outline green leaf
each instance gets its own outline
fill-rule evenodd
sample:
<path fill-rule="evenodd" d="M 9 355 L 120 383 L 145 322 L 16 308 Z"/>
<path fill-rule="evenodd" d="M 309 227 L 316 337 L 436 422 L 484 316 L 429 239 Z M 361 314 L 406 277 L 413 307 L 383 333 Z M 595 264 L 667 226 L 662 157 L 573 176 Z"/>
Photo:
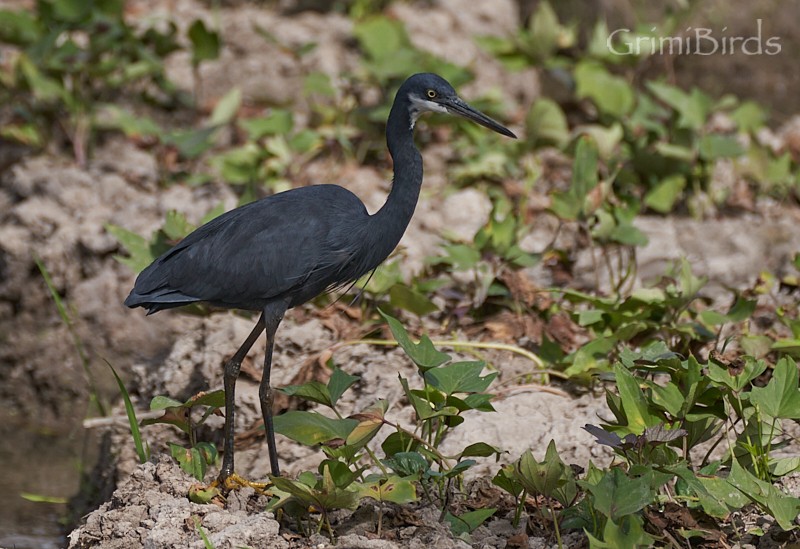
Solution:
<path fill-rule="evenodd" d="M 566 117 L 558 104 L 554 101 L 548 98 L 540 98 L 534 102 L 526 118 L 526 122 L 527 134 L 534 144 L 545 143 L 552 143 L 562 148 L 568 142 L 570 135 Z"/>
<path fill-rule="evenodd" d="M 287 493 L 304 507 L 313 506 L 326 512 L 336 509 L 353 509 L 358 505 L 359 495 L 355 490 L 337 487 L 331 475 L 329 470 L 327 466 L 323 470 L 323 478 L 317 482 L 313 475 L 307 476 L 301 475 L 298 480 L 291 480 L 284 477 L 270 477 L 272 484 L 279 490 Z M 285 505 L 289 499 L 283 499 L 279 505 Z"/>
<path fill-rule="evenodd" d="M 659 99 L 674 109 L 679 115 L 677 123 L 678 127 L 699 131 L 703 127 L 712 107 L 712 102 L 710 98 L 695 88 L 688 94 L 673 86 L 658 82 L 648 81 L 645 86 Z"/>
<path fill-rule="evenodd" d="M 627 81 L 620 77 L 613 75 L 606 70 L 602 64 L 592 60 L 583 60 L 578 63 L 574 70 L 574 75 L 576 86 L 576 97 L 581 98 L 590 98 L 602 112 L 616 118 L 622 117 L 629 113 L 634 105 L 634 96 L 633 89 Z"/>
<path fill-rule="evenodd" d="M 165 223 L 161 229 L 168 238 L 175 241 L 182 239 L 195 229 L 194 225 L 188 222 L 185 215 L 175 210 L 169 210 L 166 215 Z"/>
<path fill-rule="evenodd" d="M 332 419 L 315 412 L 301 411 L 290 411 L 274 417 L 274 424 L 275 432 L 283 435 L 302 444 L 310 446 L 336 439 L 345 440 L 359 422 L 351 419 Z"/>
<path fill-rule="evenodd" d="M 682 192 L 686 185 L 686 180 L 685 176 L 678 174 L 673 174 L 663 179 L 646 194 L 644 201 L 645 205 L 654 210 L 660 213 L 669 213 L 672 209 L 675 203 L 680 197 Z"/>
<path fill-rule="evenodd" d="M 157 395 L 151 400 L 150 405 L 150 411 L 164 410 L 168 408 L 178 408 L 183 407 L 183 403 L 172 398 L 161 395 Z"/>
<path fill-rule="evenodd" d="M 287 135 L 293 130 L 293 113 L 285 109 L 273 109 L 268 116 L 242 120 L 238 123 L 246 130 L 251 141 L 256 141 L 266 136 L 277 135 Z"/>
<path fill-rule="evenodd" d="M 752 101 L 745 101 L 735 109 L 731 114 L 731 118 L 737 125 L 740 132 L 754 132 L 762 128 L 766 122 L 767 118 L 767 113 L 763 107 L 757 103 Z"/>
<path fill-rule="evenodd" d="M 500 449 L 483 442 L 477 442 L 479 443 L 474 443 L 468 446 L 459 454 L 458 459 L 461 460 L 466 457 L 488 457 L 494 455 L 499 456 L 503 453 Z"/>
<path fill-rule="evenodd" d="M 774 368 L 772 378 L 765 387 L 754 387 L 751 391 L 750 401 L 759 408 L 763 412 L 774 418 L 789 419 L 800 419 L 800 389 L 798 389 L 798 373 L 795 361 L 787 356 L 780 359 Z"/>
<path fill-rule="evenodd" d="M 429 468 L 429 464 L 421 454 L 417 452 L 396 452 L 389 458 L 382 460 L 383 463 L 401 476 L 420 478 Z M 398 435 L 401 433 L 393 433 L 393 435 Z"/>
<path fill-rule="evenodd" d="M 403 479 L 395 475 L 386 478 L 380 479 L 373 482 L 364 483 L 360 488 L 359 495 L 362 497 L 369 497 L 379 502 L 389 502 L 399 504 L 405 504 L 413 502 L 417 500 L 415 485 L 411 480 Z"/>
<path fill-rule="evenodd" d="M 435 258 L 431 263 L 449 263 L 455 270 L 462 271 L 471 269 L 481 260 L 481 253 L 474 247 L 461 244 L 456 244 L 443 247 L 446 254 L 445 258 Z"/>
<path fill-rule="evenodd" d="M 618 522 L 625 516 L 638 512 L 655 499 L 647 477 L 629 478 L 620 467 L 615 467 L 605 474 L 596 486 L 587 485 L 586 489 L 593 494 L 595 508 L 613 521 Z"/>
<path fill-rule="evenodd" d="M 625 515 L 616 521 L 610 520 L 606 521 L 603 532 L 603 546 L 614 549 L 623 548 L 652 547 L 656 540 L 644 530 L 641 517 L 637 515 Z M 590 547 L 595 547 L 598 545 L 590 543 Z"/>
<path fill-rule="evenodd" d="M 379 309 L 378 311 L 388 324 L 394 336 L 398 343 L 409 357 L 418 367 L 423 372 L 441 365 L 450 360 L 450 355 L 439 351 L 434 347 L 430 339 L 425 334 L 421 337 L 419 343 L 414 343 L 403 326 L 399 321 L 385 313 Z"/>
<path fill-rule="evenodd" d="M 361 47 L 369 58 L 379 62 L 396 56 L 397 52 L 408 48 L 408 39 L 401 22 L 382 16 L 375 16 L 358 23 L 353 27 L 353 33 L 358 40 Z"/>
<path fill-rule="evenodd" d="M 13 10 L 2 9 L 0 12 L 0 41 L 20 46 L 24 46 L 32 44 L 41 38 L 42 29 L 40 21 L 32 14 L 24 10 Z"/>
<path fill-rule="evenodd" d="M 224 96 L 217 103 L 212 113 L 208 124 L 212 126 L 220 126 L 231 122 L 236 116 L 241 105 L 242 97 L 242 91 L 238 88 L 233 88 Z"/>
<path fill-rule="evenodd" d="M 557 15 L 547 0 L 540 2 L 530 19 L 526 36 L 525 45 L 525 52 L 537 62 L 542 62 L 548 59 L 556 50 L 559 46 L 559 39 L 562 29 Z"/>
<path fill-rule="evenodd" d="M 188 36 L 192 44 L 192 62 L 195 66 L 204 61 L 216 59 L 219 55 L 220 49 L 220 37 L 218 33 L 207 28 L 202 20 L 196 19 L 188 29 Z"/>
<path fill-rule="evenodd" d="M 764 508 L 773 516 L 780 527 L 786 531 L 795 528 L 794 521 L 800 511 L 800 498 L 793 497 L 783 493 L 771 483 L 760 480 L 745 469 L 735 458 L 731 464 L 731 470 L 727 480 L 732 487 L 742 492 L 745 496 L 754 501 Z"/>
<path fill-rule="evenodd" d="M 279 391 L 289 396 L 294 396 L 298 397 L 327 406 L 332 408 L 334 404 L 332 397 L 327 386 L 318 381 L 310 381 L 301 385 L 292 385 L 279 388 Z"/>
<path fill-rule="evenodd" d="M 439 310 L 437 306 L 423 294 L 403 284 L 399 283 L 392 286 L 389 290 L 390 304 L 394 307 L 408 311 L 420 317 Z"/>
<path fill-rule="evenodd" d="M 497 371 L 481 378 L 480 374 L 485 366 L 484 361 L 476 361 L 472 362 L 458 362 L 425 371 L 425 381 L 448 396 L 456 393 L 482 393 L 498 375 Z"/>
<path fill-rule="evenodd" d="M 303 91 L 306 96 L 313 94 L 318 94 L 327 97 L 335 97 L 336 91 L 331 82 L 330 78 L 327 74 L 316 71 L 310 73 L 305 76 L 303 84 Z"/>
<path fill-rule="evenodd" d="M 334 367 L 333 372 L 328 382 L 327 386 L 331 402 L 335 405 L 344 392 L 362 378 L 358 376 L 349 375 L 338 367 Z"/>
<path fill-rule="evenodd" d="M 524 490 L 523 486 L 514 476 L 514 467 L 511 465 L 507 465 L 499 470 L 492 480 L 492 484 L 504 490 L 510 494 L 515 498 L 518 498 Z"/>
<path fill-rule="evenodd" d="M 170 451 L 173 458 L 177 460 L 179 465 L 183 471 L 191 475 L 199 481 L 203 480 L 207 468 L 207 464 L 199 449 L 195 448 L 185 448 L 179 445 L 173 443 L 169 443 Z"/>
<path fill-rule="evenodd" d="M 378 432 L 383 425 L 385 414 L 388 408 L 388 402 L 385 400 L 378 400 L 377 402 L 362 412 L 353 416 L 352 419 L 356 419 L 359 423 L 355 426 L 346 439 L 346 445 L 360 448 L 366 445 Z"/>
<path fill-rule="evenodd" d="M 800 339 L 794 338 L 788 338 L 779 340 L 773 343 L 771 349 L 794 356 L 800 356 Z"/>
<path fill-rule="evenodd" d="M 575 128 L 575 132 L 580 132 L 580 134 L 590 136 L 596 143 L 601 158 L 606 159 L 610 159 L 624 136 L 624 130 L 622 125 L 618 122 L 614 122 L 610 127 L 594 124 L 583 125 Z"/>
<path fill-rule="evenodd" d="M 741 358 L 745 366 L 734 375 L 730 368 L 724 368 L 720 366 L 714 361 L 710 360 L 707 365 L 707 374 L 708 378 L 715 382 L 726 386 L 734 391 L 739 392 L 743 390 L 751 381 L 758 377 L 766 370 L 767 366 L 763 360 L 758 360 L 748 357 Z"/>
<path fill-rule="evenodd" d="M 627 426 L 629 431 L 634 434 L 639 435 L 643 433 L 647 427 L 654 426 L 660 422 L 659 418 L 651 414 L 648 410 L 647 400 L 639 385 L 639 380 L 629 371 L 619 363 L 614 366 L 614 371 L 621 401 L 627 420 Z"/>
<path fill-rule="evenodd" d="M 497 511 L 493 508 L 486 508 L 468 512 L 457 516 L 447 512 L 445 516 L 445 520 L 450 526 L 452 533 L 458 537 L 469 533 L 473 531 L 482 524 Z"/>
<path fill-rule="evenodd" d="M 683 463 L 666 466 L 667 470 L 680 478 L 676 484 L 676 489 L 680 495 L 686 495 L 696 497 L 700 506 L 704 512 L 713 517 L 726 519 L 732 510 L 739 509 L 750 502 L 737 490 L 733 490 L 727 480 L 716 476 L 697 475 Z"/>
<path fill-rule="evenodd" d="M 149 447 L 145 448 L 142 439 L 137 420 L 135 411 L 128 392 L 123 382 L 113 367 L 105 358 L 104 360 L 111 371 L 116 381 L 121 394 L 123 398 L 124 405 L 136 451 L 140 463 L 145 463 L 149 458 Z M 43 266 L 37 258 L 36 262 L 42 270 Z"/>
<path fill-rule="evenodd" d="M 17 63 L 20 70 L 36 100 L 44 103 L 69 100 L 68 93 L 59 81 L 50 77 L 45 75 L 33 61 L 23 53 L 18 58 Z"/>
<path fill-rule="evenodd" d="M 737 157 L 743 155 L 745 151 L 735 137 L 716 134 L 709 134 L 701 137 L 699 144 L 699 152 L 701 157 L 708 160 L 714 160 L 720 158 L 728 158 Z"/>
<path fill-rule="evenodd" d="M 594 142 L 588 135 L 578 138 L 573 165 L 572 180 L 570 188 L 566 193 L 553 193 L 551 207 L 555 214 L 565 220 L 576 220 L 584 213 L 585 202 L 589 192 L 597 186 L 598 180 L 597 166 L 598 162 L 598 151 Z"/>
<path fill-rule="evenodd" d="M 193 484 L 189 489 L 188 497 L 193 503 L 204 504 L 210 503 L 213 499 L 221 494 L 220 490 L 215 486 L 206 487 L 200 484 Z"/>
<path fill-rule="evenodd" d="M 178 130 L 162 135 L 163 144 L 174 146 L 182 157 L 189 159 L 194 159 L 211 148 L 213 144 L 213 136 L 217 129 L 216 127 L 209 127 L 205 128 L 188 130 Z"/>
<path fill-rule="evenodd" d="M 531 494 L 552 497 L 557 489 L 564 481 L 566 466 L 557 454 L 554 441 L 551 440 L 546 451 L 545 460 L 541 462 L 537 462 L 530 450 L 526 451 L 514 465 L 513 477 Z"/>

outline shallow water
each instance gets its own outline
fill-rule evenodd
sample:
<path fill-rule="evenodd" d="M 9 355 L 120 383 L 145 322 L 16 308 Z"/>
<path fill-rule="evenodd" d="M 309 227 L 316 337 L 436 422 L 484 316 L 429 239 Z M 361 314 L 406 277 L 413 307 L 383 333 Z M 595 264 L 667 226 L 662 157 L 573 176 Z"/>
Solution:
<path fill-rule="evenodd" d="M 81 472 L 85 467 L 84 449 L 87 435 L 78 421 L 70 418 L 70 423 L 56 429 L 26 424 L 16 417 L 9 417 L 4 414 L 0 419 L 0 484 L 3 488 L 3 495 L 0 499 L 0 547 L 22 549 L 55 549 L 66 546 L 67 541 L 63 531 L 68 512 L 67 503 L 53 503 L 33 502 L 22 497 L 24 493 L 45 497 L 69 499 L 79 492 Z"/>

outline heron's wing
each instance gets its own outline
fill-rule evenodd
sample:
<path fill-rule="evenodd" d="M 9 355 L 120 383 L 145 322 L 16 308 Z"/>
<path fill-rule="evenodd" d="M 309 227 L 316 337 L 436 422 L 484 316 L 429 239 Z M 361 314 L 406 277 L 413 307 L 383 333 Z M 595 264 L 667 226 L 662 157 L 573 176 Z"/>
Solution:
<path fill-rule="evenodd" d="M 342 224 L 368 215 L 362 203 L 351 193 L 340 187 L 326 185 L 303 188 L 269 197 L 224 214 L 193 232 L 177 245 L 160 257 L 139 276 L 134 291 L 142 301 L 177 303 L 204 301 L 240 308 L 258 308 L 265 301 L 276 297 L 296 294 L 307 300 L 338 280 L 329 280 L 335 263 L 347 259 L 347 238 L 340 235 Z"/>

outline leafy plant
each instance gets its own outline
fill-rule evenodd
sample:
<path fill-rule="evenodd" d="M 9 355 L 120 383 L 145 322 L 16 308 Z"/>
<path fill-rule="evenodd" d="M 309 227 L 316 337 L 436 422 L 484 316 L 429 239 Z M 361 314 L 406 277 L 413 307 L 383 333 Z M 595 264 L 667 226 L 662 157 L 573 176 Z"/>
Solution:
<path fill-rule="evenodd" d="M 170 22 L 163 31 L 153 27 L 137 29 L 125 22 L 123 2 L 60 0 L 37 1 L 34 10 L 0 10 L 0 42 L 14 47 L 16 52 L 0 74 L 0 98 L 5 105 L 14 105 L 14 121 L 3 128 L 1 135 L 39 148 L 62 130 L 71 143 L 74 155 L 79 164 L 84 165 L 96 125 L 97 105 L 116 98 L 123 92 L 135 92 L 147 101 L 172 102 L 178 97 L 176 89 L 167 79 L 164 72 L 163 58 L 179 49 L 176 26 Z"/>
<path fill-rule="evenodd" d="M 273 503 L 274 508 L 282 507 L 299 511 L 311 505 L 323 515 L 318 528 L 326 522 L 329 509 L 353 506 L 365 496 L 380 502 L 406 503 L 418 499 L 413 482 L 418 482 L 429 500 L 438 502 L 444 518 L 447 514 L 450 490 L 476 462 L 470 458 L 498 455 L 500 451 L 485 443 L 471 444 L 453 456 L 443 454 L 439 448 L 446 433 L 464 422 L 463 413 L 468 410 L 493 411 L 490 401 L 493 395 L 485 392 L 497 374 L 480 375 L 485 365 L 480 362 L 451 362 L 448 355 L 437 350 L 425 335 L 418 344 L 411 340 L 405 328 L 394 318 L 381 312 L 398 342 L 417 367 L 423 381 L 423 388 L 413 389 L 408 379 L 400 378 L 401 385 L 417 416 L 415 428 L 410 431 L 387 418 L 390 403 L 380 400 L 346 419 L 336 408 L 340 396 L 359 379 L 334 368 L 327 385 L 314 381 L 281 389 L 286 393 L 330 408 L 337 417 L 331 418 L 314 411 L 292 411 L 275 418 L 275 431 L 303 444 L 319 445 L 328 458 L 320 464 L 319 476 L 302 476 L 297 480 L 275 479 L 282 494 Z M 393 430 L 381 445 L 385 458 L 380 458 L 368 444 L 384 426 Z M 459 520 L 452 516 L 456 529 L 465 534 L 464 524 L 471 524 L 477 515 L 462 516 Z M 364 474 L 370 465 L 379 469 L 380 473 Z M 377 520 L 379 529 L 382 513 Z"/>
<path fill-rule="evenodd" d="M 182 402 L 163 396 L 157 396 L 152 399 L 150 406 L 151 411 L 164 411 L 160 417 L 146 419 L 141 422 L 142 426 L 157 424 L 166 424 L 175 426 L 188 435 L 189 443 L 188 448 L 174 443 L 169 444 L 172 457 L 177 461 L 182 469 L 200 481 L 204 479 L 208 466 L 218 461 L 218 452 L 213 444 L 197 440 L 196 429 L 204 423 L 211 415 L 224 406 L 224 391 L 218 390 L 207 393 L 200 393 Z M 193 419 L 193 413 L 195 409 L 203 410 L 200 419 Z"/>

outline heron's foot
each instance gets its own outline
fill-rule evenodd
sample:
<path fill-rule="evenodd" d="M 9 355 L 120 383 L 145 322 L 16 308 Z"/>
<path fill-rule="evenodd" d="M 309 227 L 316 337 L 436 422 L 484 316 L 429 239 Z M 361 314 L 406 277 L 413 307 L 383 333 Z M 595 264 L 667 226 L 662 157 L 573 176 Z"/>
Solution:
<path fill-rule="evenodd" d="M 271 483 L 263 483 L 251 481 L 242 477 L 235 473 L 231 473 L 230 475 L 218 477 L 215 481 L 211 483 L 210 488 L 216 488 L 225 493 L 246 487 L 250 487 L 257 493 L 263 495 L 271 495 L 269 488 L 271 487 Z"/>

